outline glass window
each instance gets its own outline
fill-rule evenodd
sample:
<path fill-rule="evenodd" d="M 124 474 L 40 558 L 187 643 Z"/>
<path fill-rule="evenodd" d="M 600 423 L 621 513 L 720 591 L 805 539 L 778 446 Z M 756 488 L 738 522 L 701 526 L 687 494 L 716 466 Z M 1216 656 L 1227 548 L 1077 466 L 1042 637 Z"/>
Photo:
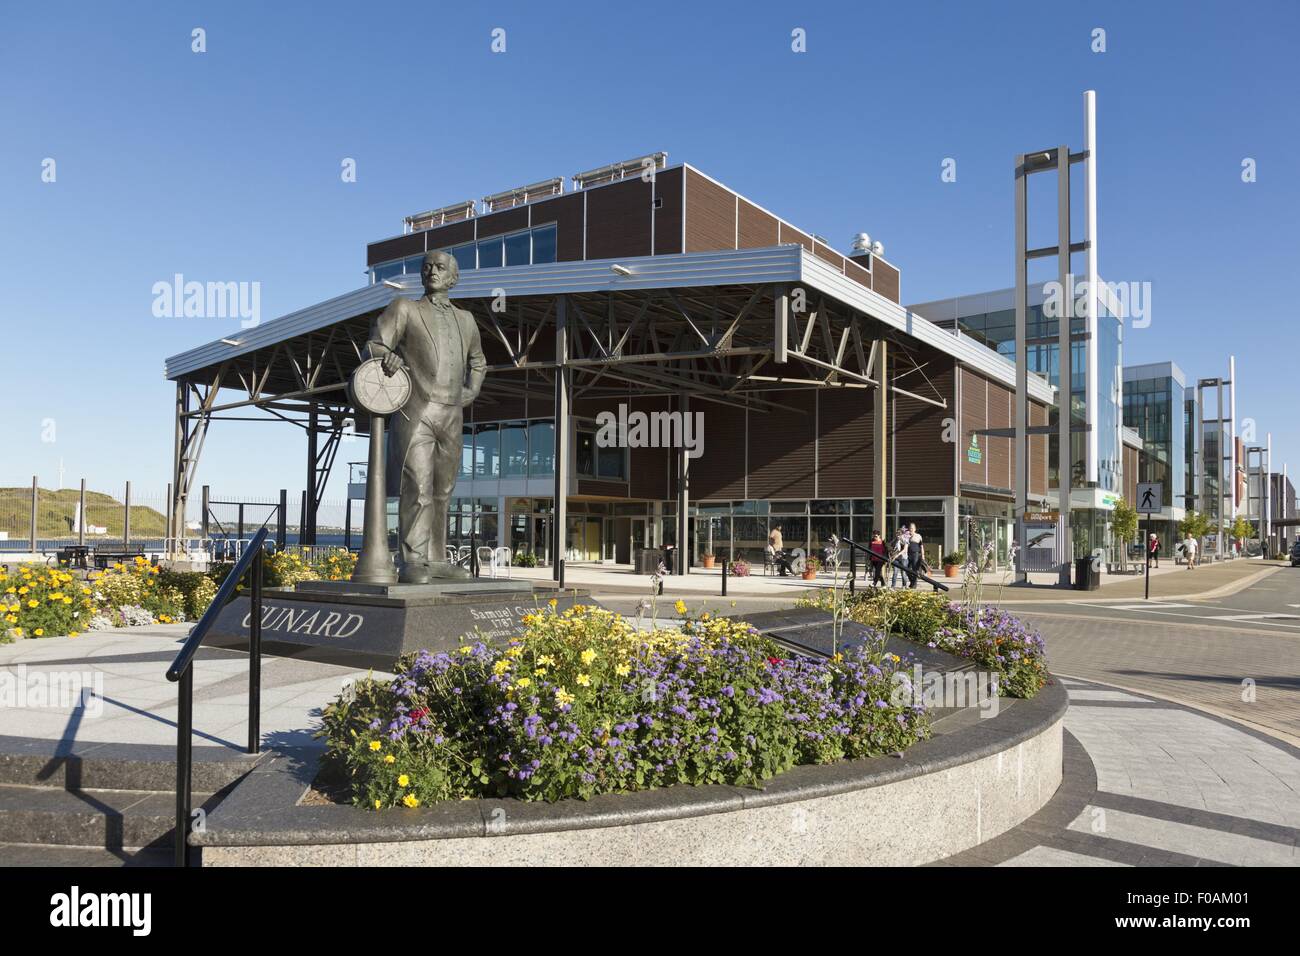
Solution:
<path fill-rule="evenodd" d="M 554 475 L 554 424 L 550 421 L 537 421 L 529 423 L 529 462 L 528 473 L 530 477 L 548 477 Z"/>
<path fill-rule="evenodd" d="M 531 241 L 529 232 L 523 232 L 505 237 L 504 243 L 505 251 L 505 266 L 527 265 L 530 261 L 530 251 Z"/>
<path fill-rule="evenodd" d="M 405 273 L 420 276 L 424 257 L 424 254 L 408 257 L 403 260 Z"/>
<path fill-rule="evenodd" d="M 500 437 L 498 424 L 497 423 L 475 425 L 474 474 L 475 478 L 496 478 L 500 476 Z"/>
<path fill-rule="evenodd" d="M 502 478 L 522 478 L 528 475 L 527 425 L 523 421 L 503 423 L 501 429 Z"/>
<path fill-rule="evenodd" d="M 474 446 L 473 425 L 464 425 L 462 433 L 462 453 L 459 474 L 460 478 L 473 478 Z"/>
<path fill-rule="evenodd" d="M 477 246 L 478 252 L 478 268 L 493 268 L 502 266 L 503 245 L 501 236 L 480 241 Z"/>
<path fill-rule="evenodd" d="M 474 243 L 468 243 L 453 247 L 449 250 L 451 254 L 457 262 L 458 266 L 461 270 L 471 270 L 477 268 L 476 253 L 476 247 Z"/>
<path fill-rule="evenodd" d="M 556 262 L 556 225 L 547 225 L 532 230 L 532 262 L 537 263 Z"/>
<path fill-rule="evenodd" d="M 597 458 L 598 478 L 626 479 L 626 449 L 619 447 L 597 447 Z"/>
<path fill-rule="evenodd" d="M 372 269 L 375 283 L 381 282 L 386 279 L 395 277 L 402 274 L 403 264 L 401 261 L 380 264 Z"/>
<path fill-rule="evenodd" d="M 576 444 L 575 468 L 577 475 L 595 476 L 595 437 L 593 432 L 578 432 Z"/>

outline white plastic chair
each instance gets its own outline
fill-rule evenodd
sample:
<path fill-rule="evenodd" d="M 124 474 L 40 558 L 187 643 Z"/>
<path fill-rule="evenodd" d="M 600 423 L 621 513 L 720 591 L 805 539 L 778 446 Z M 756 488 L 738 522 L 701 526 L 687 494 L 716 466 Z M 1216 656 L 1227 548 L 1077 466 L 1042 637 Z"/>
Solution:
<path fill-rule="evenodd" d="M 493 558 L 493 548 L 490 546 L 479 546 L 475 553 L 480 576 L 486 568 L 491 578 L 496 576 Z"/>
<path fill-rule="evenodd" d="M 492 575 L 494 578 L 498 576 L 498 571 L 502 571 L 507 579 L 511 578 L 512 570 L 512 553 L 510 548 L 502 546 L 495 549 L 493 553 L 493 568 Z"/>

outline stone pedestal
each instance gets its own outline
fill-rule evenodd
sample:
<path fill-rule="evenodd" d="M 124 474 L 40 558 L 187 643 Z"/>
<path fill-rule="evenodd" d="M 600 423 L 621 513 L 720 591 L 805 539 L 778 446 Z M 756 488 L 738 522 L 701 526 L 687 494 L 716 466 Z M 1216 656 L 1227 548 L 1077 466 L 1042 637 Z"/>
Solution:
<path fill-rule="evenodd" d="M 560 611 L 577 603 L 592 603 L 584 590 L 566 589 L 560 596 L 552 589 L 535 588 L 531 581 L 477 579 L 465 581 L 440 581 L 428 584 L 363 584 L 347 581 L 305 581 L 293 589 L 267 589 L 263 599 L 262 636 L 264 653 L 388 670 L 400 655 L 417 650 L 449 651 L 475 639 L 500 644 L 523 632 L 522 616 L 546 608 L 549 599 L 556 597 Z M 214 626 L 209 643 L 218 646 L 245 649 L 249 641 L 250 600 L 241 596 L 225 608 Z"/>

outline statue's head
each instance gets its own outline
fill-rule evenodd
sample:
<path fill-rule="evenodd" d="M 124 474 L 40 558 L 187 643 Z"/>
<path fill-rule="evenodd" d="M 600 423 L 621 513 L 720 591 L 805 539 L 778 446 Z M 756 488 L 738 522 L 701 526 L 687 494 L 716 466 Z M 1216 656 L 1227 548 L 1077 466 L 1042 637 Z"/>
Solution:
<path fill-rule="evenodd" d="M 421 268 L 422 283 L 426 293 L 431 293 L 450 290 L 459 280 L 459 266 L 455 257 L 444 251 L 430 251 L 425 256 Z"/>

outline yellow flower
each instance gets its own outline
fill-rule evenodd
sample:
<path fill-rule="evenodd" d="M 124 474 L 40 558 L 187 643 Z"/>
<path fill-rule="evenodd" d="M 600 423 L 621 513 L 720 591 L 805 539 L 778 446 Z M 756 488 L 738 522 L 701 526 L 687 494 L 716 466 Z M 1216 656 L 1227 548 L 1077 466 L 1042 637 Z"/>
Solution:
<path fill-rule="evenodd" d="M 576 698 L 563 687 L 556 689 L 555 696 L 557 703 L 563 705 L 572 704 Z"/>
<path fill-rule="evenodd" d="M 463 655 L 467 655 L 472 652 L 472 648 L 467 645 L 463 645 L 458 648 L 458 652 Z"/>
<path fill-rule="evenodd" d="M 589 648 L 580 653 L 580 659 L 584 665 L 590 665 L 597 655 L 596 651 L 590 648 Z"/>
<path fill-rule="evenodd" d="M 420 800 L 413 794 L 408 793 L 403 799 L 403 804 L 409 808 L 417 808 L 420 804 Z"/>
<path fill-rule="evenodd" d="M 506 650 L 506 655 L 511 658 L 517 658 L 523 654 L 523 647 L 517 644 L 513 644 Z"/>
<path fill-rule="evenodd" d="M 534 676 L 545 677 L 549 670 L 543 667 L 539 667 L 534 670 Z"/>
<path fill-rule="evenodd" d="M 38 606 L 39 602 L 35 599 L 31 599 L 28 603 L 28 608 L 35 608 Z"/>
<path fill-rule="evenodd" d="M 408 786 L 410 781 L 409 776 L 405 774 L 401 774 L 398 778 L 398 782 L 399 786 L 404 787 Z"/>
<path fill-rule="evenodd" d="M 539 665 L 550 667 L 556 665 L 556 662 L 553 656 L 549 655 L 542 655 L 536 660 Z"/>
<path fill-rule="evenodd" d="M 79 632 L 75 631 L 71 631 L 68 636 L 72 638 L 78 637 L 79 636 Z"/>
<path fill-rule="evenodd" d="M 679 599 L 674 604 L 674 608 L 679 615 L 685 615 L 687 612 L 687 606 L 683 600 Z"/>
<path fill-rule="evenodd" d="M 504 674 L 509 670 L 510 664 L 508 660 L 498 660 L 493 666 L 494 675 L 495 674 L 499 676 Z"/>
<path fill-rule="evenodd" d="M 576 682 L 581 686 L 585 687 L 590 686 L 591 682 L 590 676 L 584 672 L 577 675 Z"/>
<path fill-rule="evenodd" d="M 371 741 L 369 747 L 372 752 L 376 752 L 382 749 L 382 742 L 375 740 L 377 741 Z"/>
<path fill-rule="evenodd" d="M 380 800 L 376 799 L 374 802 L 374 809 L 380 809 L 382 805 Z"/>
<path fill-rule="evenodd" d="M 44 635 L 44 631 L 43 628 L 36 628 L 34 631 L 35 636 L 39 637 Z"/>
<path fill-rule="evenodd" d="M 66 605 L 70 605 L 72 603 L 72 599 L 68 597 L 64 597 L 61 602 Z"/>
<path fill-rule="evenodd" d="M 383 761 L 387 764 L 395 763 L 396 757 L 392 754 L 386 754 Z"/>
<path fill-rule="evenodd" d="M 12 594 L 16 593 L 16 589 L 14 586 L 10 586 L 5 593 Z"/>
<path fill-rule="evenodd" d="M 520 677 L 516 683 L 516 686 L 522 689 L 525 689 L 531 685 L 531 679 L 527 677 Z"/>
<path fill-rule="evenodd" d="M 553 609 L 557 607 L 558 603 L 557 599 L 553 598 L 548 601 L 549 606 Z"/>
<path fill-rule="evenodd" d="M 17 594 L 24 595 L 30 592 L 30 588 L 26 586 L 22 586 L 18 590 Z"/>
<path fill-rule="evenodd" d="M 624 662 L 616 666 L 615 671 L 616 675 L 621 676 L 627 676 L 630 672 L 630 666 Z"/>

